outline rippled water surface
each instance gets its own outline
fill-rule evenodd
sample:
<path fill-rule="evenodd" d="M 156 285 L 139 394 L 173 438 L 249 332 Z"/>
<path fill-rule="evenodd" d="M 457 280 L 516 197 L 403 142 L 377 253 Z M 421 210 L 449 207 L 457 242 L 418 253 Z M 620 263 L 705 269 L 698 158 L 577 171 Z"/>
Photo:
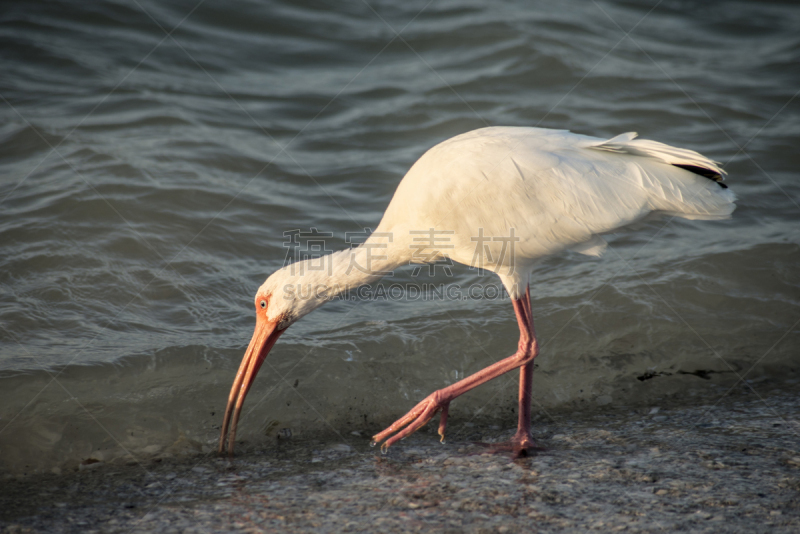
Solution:
<path fill-rule="evenodd" d="M 608 137 L 626 132 L 699 151 L 723 163 L 740 202 L 728 221 L 654 220 L 608 237 L 610 248 L 599 261 L 569 252 L 543 260 L 532 274 L 533 311 L 543 347 L 536 372 L 534 413 L 542 418 L 554 410 L 609 403 L 632 403 L 698 391 L 720 396 L 738 380 L 797 380 L 800 307 L 800 116 L 800 6 L 792 2 L 415 2 L 58 2 L 4 2 L 0 27 L 0 289 L 0 465 L 11 470 L 45 470 L 91 457 L 102 460 L 208 450 L 213 446 L 233 375 L 253 330 L 252 295 L 265 277 L 287 259 L 285 231 L 325 231 L 324 250 L 346 247 L 346 234 L 375 228 L 402 175 L 426 149 L 453 135 L 488 125 L 543 126 Z M 513 352 L 518 334 L 508 299 L 357 299 L 328 304 L 286 331 L 268 359 L 247 402 L 239 437 L 256 447 L 288 428 L 297 436 L 326 431 L 353 440 L 352 430 L 378 431 L 425 395 Z M 509 375 L 484 386 L 452 404 L 451 416 L 465 422 L 481 414 L 512 426 L 516 378 Z M 467 286 L 500 284 L 496 278 L 458 267 L 452 276 L 414 277 L 407 267 L 392 281 Z"/>

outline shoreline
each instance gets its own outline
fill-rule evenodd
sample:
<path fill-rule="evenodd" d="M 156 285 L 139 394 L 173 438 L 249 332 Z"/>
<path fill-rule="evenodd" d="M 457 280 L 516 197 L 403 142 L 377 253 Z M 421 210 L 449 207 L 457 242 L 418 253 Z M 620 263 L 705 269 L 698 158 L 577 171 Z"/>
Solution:
<path fill-rule="evenodd" d="M 696 532 L 797 532 L 800 528 L 800 397 L 790 389 L 774 390 L 762 399 L 741 387 L 715 405 L 620 408 L 581 414 L 558 414 L 557 421 L 539 421 L 534 427 L 535 437 L 544 450 L 514 461 L 506 455 L 488 454 L 484 448 L 466 440 L 439 445 L 434 430 L 418 433 L 391 448 L 387 456 L 368 446 L 368 437 L 355 447 L 338 442 L 287 441 L 276 447 L 244 453 L 231 460 L 210 455 L 155 461 L 136 466 L 95 465 L 73 473 L 6 478 L 0 490 L 0 532 L 253 532 L 290 530 L 294 532 L 383 532 L 434 531 L 438 532 L 599 531 L 654 532 L 686 530 Z M 508 438 L 513 432 L 480 427 L 468 439 Z"/>

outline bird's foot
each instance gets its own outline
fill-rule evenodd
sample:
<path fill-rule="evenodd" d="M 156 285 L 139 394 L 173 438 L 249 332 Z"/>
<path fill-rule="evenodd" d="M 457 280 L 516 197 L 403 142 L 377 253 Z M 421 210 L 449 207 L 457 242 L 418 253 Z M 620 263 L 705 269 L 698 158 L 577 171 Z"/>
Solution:
<path fill-rule="evenodd" d="M 518 432 L 511 440 L 506 442 L 492 443 L 475 443 L 486 448 L 492 453 L 511 453 L 512 458 L 516 459 L 526 457 L 531 455 L 538 451 L 546 450 L 542 447 L 538 446 L 529 433 L 522 433 Z"/>
<path fill-rule="evenodd" d="M 441 411 L 441 417 L 438 432 L 441 437 L 440 441 L 444 443 L 449 404 L 450 400 L 445 398 L 441 391 L 436 391 L 424 399 L 405 415 L 383 431 L 373 436 L 373 445 L 383 442 L 380 449 L 384 453 L 396 442 L 408 436 L 429 422 L 437 412 Z"/>

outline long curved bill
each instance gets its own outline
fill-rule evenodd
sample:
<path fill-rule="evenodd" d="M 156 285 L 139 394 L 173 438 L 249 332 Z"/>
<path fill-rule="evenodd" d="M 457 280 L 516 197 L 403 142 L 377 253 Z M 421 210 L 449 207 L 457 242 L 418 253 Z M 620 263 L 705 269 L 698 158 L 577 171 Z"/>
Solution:
<path fill-rule="evenodd" d="M 225 453 L 225 440 L 228 435 L 227 448 L 229 455 L 233 455 L 237 426 L 241 410 L 246 396 L 253 383 L 260 368 L 269 352 L 285 329 L 277 329 L 277 323 L 269 321 L 259 313 L 257 320 L 254 333 L 241 363 L 230 392 L 221 430 L 218 453 Z"/>

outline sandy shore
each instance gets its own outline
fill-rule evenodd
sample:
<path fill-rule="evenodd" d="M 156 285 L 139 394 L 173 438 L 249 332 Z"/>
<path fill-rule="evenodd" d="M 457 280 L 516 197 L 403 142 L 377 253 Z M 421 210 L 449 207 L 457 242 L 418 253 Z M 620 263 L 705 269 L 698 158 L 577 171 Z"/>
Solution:
<path fill-rule="evenodd" d="M 363 447 L 328 441 L 315 443 L 287 441 L 266 450 L 244 454 L 232 461 L 206 456 L 183 459 L 154 459 L 138 466 L 95 465 L 70 474 L 4 478 L 0 492 L 0 531 L 5 532 L 341 532 L 586 532 L 800 532 L 800 395 L 783 389 L 762 397 L 742 388 L 712 407 L 713 398 L 705 404 L 608 409 L 590 414 L 561 414 L 536 424 L 536 439 L 546 449 L 527 458 L 512 460 L 506 456 L 487 454 L 485 449 L 466 440 L 442 445 L 427 431 L 405 440 L 384 456 L 363 437 Z M 468 440 L 509 437 L 496 429 L 475 427 Z"/>

